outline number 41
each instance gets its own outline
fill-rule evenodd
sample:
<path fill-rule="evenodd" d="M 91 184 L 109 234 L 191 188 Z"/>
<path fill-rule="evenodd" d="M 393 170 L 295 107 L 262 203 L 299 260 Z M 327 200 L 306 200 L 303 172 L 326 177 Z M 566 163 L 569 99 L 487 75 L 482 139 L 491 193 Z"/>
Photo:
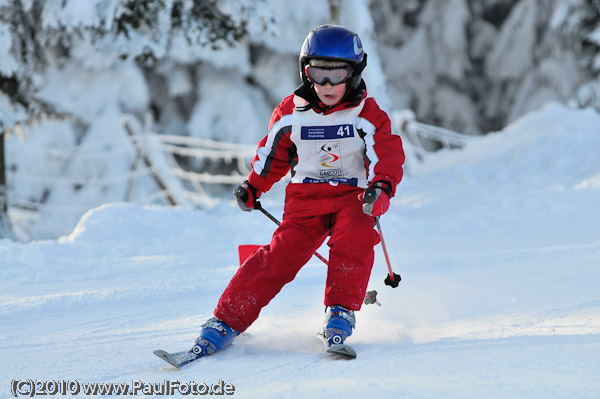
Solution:
<path fill-rule="evenodd" d="M 349 136 L 351 136 L 350 127 L 351 129 L 350 125 L 341 125 L 338 130 L 337 133 L 338 136 L 342 136 L 342 137 L 346 135 Z"/>

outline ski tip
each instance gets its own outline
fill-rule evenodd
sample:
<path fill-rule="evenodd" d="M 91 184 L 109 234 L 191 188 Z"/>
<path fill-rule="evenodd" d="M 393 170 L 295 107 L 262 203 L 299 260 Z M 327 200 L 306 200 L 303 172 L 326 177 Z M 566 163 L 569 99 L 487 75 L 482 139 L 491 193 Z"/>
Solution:
<path fill-rule="evenodd" d="M 336 344 L 338 345 L 333 345 L 328 348 L 326 352 L 332 355 L 334 355 L 343 358 L 350 359 L 354 359 L 358 356 L 356 352 L 351 346 L 342 344 Z"/>
<path fill-rule="evenodd" d="M 324 332 L 317 332 L 316 335 L 317 338 L 320 339 L 325 346 L 325 350 L 327 354 L 331 355 L 333 357 L 343 359 L 356 359 L 357 355 L 356 351 L 350 345 L 344 344 L 336 344 L 329 346 L 329 343 L 325 337 Z"/>
<path fill-rule="evenodd" d="M 171 365 L 177 368 L 178 369 L 180 369 L 180 367 L 177 363 L 172 357 L 169 353 L 163 350 L 154 350 L 153 353 L 160 358 Z"/>

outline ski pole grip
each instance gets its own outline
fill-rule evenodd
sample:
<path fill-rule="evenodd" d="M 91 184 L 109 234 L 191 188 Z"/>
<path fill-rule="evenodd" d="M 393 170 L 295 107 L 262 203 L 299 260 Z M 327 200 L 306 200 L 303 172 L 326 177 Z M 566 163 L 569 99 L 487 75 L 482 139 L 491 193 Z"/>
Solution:
<path fill-rule="evenodd" d="M 365 190 L 363 197 L 364 202 L 369 203 L 373 203 L 377 199 L 377 195 L 376 188 L 371 186 Z"/>
<path fill-rule="evenodd" d="M 243 186 L 239 185 L 234 190 L 234 196 L 245 202 L 247 201 L 248 197 L 246 190 Z"/>

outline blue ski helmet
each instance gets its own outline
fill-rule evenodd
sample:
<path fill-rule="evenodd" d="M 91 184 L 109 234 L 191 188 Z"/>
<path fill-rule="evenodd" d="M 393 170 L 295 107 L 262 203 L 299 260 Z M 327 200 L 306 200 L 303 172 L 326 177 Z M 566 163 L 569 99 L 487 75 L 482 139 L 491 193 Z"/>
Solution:
<path fill-rule="evenodd" d="M 353 70 L 353 75 L 348 81 L 348 88 L 353 89 L 357 88 L 361 81 L 361 74 L 366 65 L 367 55 L 363 49 L 362 43 L 358 35 L 354 32 L 342 26 L 336 25 L 323 25 L 314 29 L 308 34 L 303 43 L 300 53 L 299 60 L 300 74 L 302 81 L 305 85 L 310 85 L 310 81 L 305 73 L 305 67 L 311 59 L 315 59 L 346 62 L 350 65 Z"/>

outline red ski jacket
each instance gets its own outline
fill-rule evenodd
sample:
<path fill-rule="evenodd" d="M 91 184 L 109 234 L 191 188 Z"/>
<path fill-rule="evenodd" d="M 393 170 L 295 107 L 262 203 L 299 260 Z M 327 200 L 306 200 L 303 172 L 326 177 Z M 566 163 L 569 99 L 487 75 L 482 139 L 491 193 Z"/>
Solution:
<path fill-rule="evenodd" d="M 374 98 L 368 98 L 365 90 L 360 101 L 353 103 L 340 103 L 331 109 L 316 107 L 306 108 L 308 102 L 297 94 L 293 94 L 285 98 L 275 109 L 270 119 L 268 135 L 259 142 L 256 154 L 252 162 L 252 170 L 248 178 L 249 182 L 262 193 L 267 191 L 291 170 L 291 180 L 288 192 L 307 194 L 326 191 L 331 192 L 323 183 L 340 188 L 334 190 L 340 194 L 366 188 L 374 181 L 385 180 L 391 182 L 392 196 L 403 175 L 402 166 L 405 160 L 400 136 L 391 133 L 391 121 L 387 114 L 379 108 Z"/>

